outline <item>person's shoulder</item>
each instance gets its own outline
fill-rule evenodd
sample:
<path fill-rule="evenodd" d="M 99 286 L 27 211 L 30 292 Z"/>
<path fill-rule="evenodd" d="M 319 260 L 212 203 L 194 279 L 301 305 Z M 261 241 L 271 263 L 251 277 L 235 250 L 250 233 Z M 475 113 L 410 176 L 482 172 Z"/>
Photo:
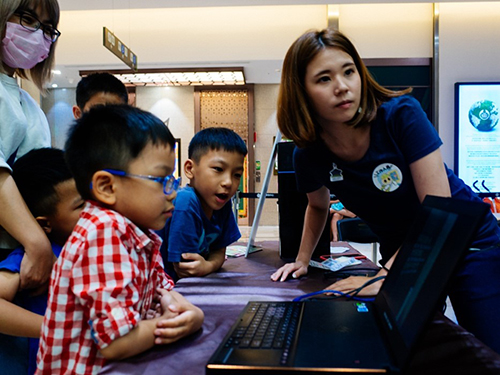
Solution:
<path fill-rule="evenodd" d="M 0 73 L 0 103 L 8 102 L 14 99 L 18 99 L 18 93 L 20 89 L 16 82 L 10 77 L 4 74 Z"/>
<path fill-rule="evenodd" d="M 188 199 L 193 196 L 196 196 L 196 192 L 195 188 L 189 185 L 186 186 L 181 188 L 177 191 L 177 195 L 176 199 L 182 198 L 183 199 Z"/>
<path fill-rule="evenodd" d="M 59 245 L 55 243 L 51 242 L 51 244 L 52 250 L 57 259 L 59 257 L 62 250 L 62 247 Z"/>
<path fill-rule="evenodd" d="M 183 210 L 189 207 L 196 206 L 200 205 L 200 199 L 196 193 L 195 188 L 191 186 L 187 186 L 178 190 L 176 198 L 174 202 L 174 210 Z"/>
<path fill-rule="evenodd" d="M 297 156 L 301 157 L 302 156 L 311 154 L 315 147 L 313 146 L 303 147 L 299 147 L 295 146 L 293 150 L 293 157 L 297 157 Z"/>
<path fill-rule="evenodd" d="M 22 260 L 24 256 L 24 248 L 20 247 L 18 247 L 10 253 L 9 254 L 4 260 L 0 262 L 0 272 L 3 271 L 7 271 L 15 273 L 19 273 L 20 271 L 20 267 Z"/>
<path fill-rule="evenodd" d="M 5 75 L 0 73 L 0 92 L 5 93 L 8 89 L 9 85 L 8 81 L 6 81 L 5 77 L 6 77 Z"/>
<path fill-rule="evenodd" d="M 311 161 L 312 160 L 316 160 L 319 158 L 323 159 L 329 153 L 321 139 L 319 138 L 312 144 L 306 147 L 298 148 L 300 147 L 295 147 L 293 154 L 293 160 L 294 168 L 298 168 L 301 164 L 306 168 Z"/>
<path fill-rule="evenodd" d="M 420 106 L 420 104 L 417 99 L 416 100 L 413 96 L 405 94 L 407 95 L 403 95 L 396 97 L 392 98 L 386 102 L 385 102 L 379 107 L 382 109 L 388 112 L 395 111 L 402 108 L 409 107 Z"/>
<path fill-rule="evenodd" d="M 124 231 L 128 224 L 126 217 L 115 211 L 101 206 L 95 202 L 87 201 L 84 208 L 80 214 L 80 218 L 75 229 L 78 231 L 82 229 L 87 230 L 101 230 L 105 228 L 113 227 L 120 228 Z"/>
<path fill-rule="evenodd" d="M 63 251 L 65 254 L 78 252 L 77 247 L 86 246 L 97 241 L 99 244 L 104 238 L 107 241 L 113 238 L 126 238 L 136 244 L 149 242 L 151 240 L 150 235 L 155 234 L 151 231 L 145 233 L 135 224 L 125 216 L 118 212 L 100 205 L 97 202 L 87 201 L 78 221 L 70 237 L 66 243 L 65 248 L 71 248 L 71 250 Z M 156 241 L 156 237 L 154 236 L 153 241 Z"/>
<path fill-rule="evenodd" d="M 0 88 L 3 90 L 16 89 L 16 91 L 19 87 L 15 78 L 9 76 L 3 73 L 0 73 Z"/>
<path fill-rule="evenodd" d="M 34 109 L 37 111 L 41 111 L 40 107 L 39 105 L 31 95 L 25 90 L 21 88 L 19 88 L 19 93 L 21 102 L 23 106 L 28 106 L 32 109 Z"/>
<path fill-rule="evenodd" d="M 417 106 L 421 107 L 421 105 L 419 101 L 414 97 L 410 95 L 406 94 L 396 98 L 394 99 L 399 99 L 395 102 L 398 102 L 400 106 Z"/>
<path fill-rule="evenodd" d="M 416 99 L 410 95 L 404 95 L 392 98 L 388 101 L 380 105 L 377 117 L 386 121 L 390 121 L 391 119 L 402 118 L 422 110 L 421 106 L 417 99 Z"/>

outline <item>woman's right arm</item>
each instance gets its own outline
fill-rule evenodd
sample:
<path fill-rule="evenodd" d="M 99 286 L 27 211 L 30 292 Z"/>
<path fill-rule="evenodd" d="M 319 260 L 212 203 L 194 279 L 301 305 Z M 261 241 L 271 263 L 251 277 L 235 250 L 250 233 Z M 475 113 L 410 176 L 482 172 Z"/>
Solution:
<path fill-rule="evenodd" d="M 330 191 L 324 186 L 313 192 L 307 194 L 308 200 L 308 205 L 306 210 L 301 242 L 298 254 L 296 258 L 295 262 L 286 264 L 276 271 L 270 278 L 274 281 L 285 281 L 287 277 L 291 274 L 293 278 L 297 278 L 306 274 L 310 259 L 315 248 L 323 231 L 329 214 L 330 196 Z"/>
<path fill-rule="evenodd" d="M 14 180 L 8 170 L 4 168 L 0 168 L 0 214 L 0 225 L 25 248 L 25 254 L 21 268 L 21 289 L 28 289 L 41 286 L 48 282 L 53 262 L 55 258 L 49 241 L 46 235 L 42 229 L 28 209 L 18 190 Z"/>

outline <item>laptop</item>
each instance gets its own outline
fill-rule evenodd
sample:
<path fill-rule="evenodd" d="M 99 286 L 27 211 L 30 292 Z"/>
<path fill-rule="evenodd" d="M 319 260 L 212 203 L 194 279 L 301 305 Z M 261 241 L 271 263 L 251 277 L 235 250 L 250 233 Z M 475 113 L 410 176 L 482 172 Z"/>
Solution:
<path fill-rule="evenodd" d="M 489 209 L 486 204 L 432 196 L 427 196 L 378 295 L 373 302 L 328 299 L 304 300 L 297 302 L 249 302 L 206 366 L 206 374 L 293 373 L 322 373 L 327 372 L 370 373 L 397 373 L 403 371 L 408 362 L 411 350 L 427 322 L 432 318 L 440 303 L 444 302 L 446 286 L 460 259 L 468 247 L 479 222 Z"/>

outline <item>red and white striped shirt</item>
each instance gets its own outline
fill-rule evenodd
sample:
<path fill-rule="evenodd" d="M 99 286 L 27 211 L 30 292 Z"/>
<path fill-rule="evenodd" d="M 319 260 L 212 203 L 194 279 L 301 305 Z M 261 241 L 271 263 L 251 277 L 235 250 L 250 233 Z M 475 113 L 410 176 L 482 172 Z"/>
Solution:
<path fill-rule="evenodd" d="M 42 334 L 37 359 L 37 374 L 97 374 L 103 365 L 105 360 L 98 350 L 106 347 L 113 341 L 129 333 L 146 315 L 151 306 L 157 288 L 172 289 L 175 284 L 164 271 L 162 259 L 159 250 L 162 240 L 153 232 L 145 233 L 129 220 L 117 212 L 99 206 L 93 202 L 87 202 L 78 222 L 54 266 L 51 276 L 48 305 L 42 327 Z"/>

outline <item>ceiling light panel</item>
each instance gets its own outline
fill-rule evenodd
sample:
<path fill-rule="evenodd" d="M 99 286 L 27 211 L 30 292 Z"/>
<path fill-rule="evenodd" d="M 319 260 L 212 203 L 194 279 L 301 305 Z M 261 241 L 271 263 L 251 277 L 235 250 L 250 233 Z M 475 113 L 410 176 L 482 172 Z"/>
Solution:
<path fill-rule="evenodd" d="M 137 73 L 109 72 L 113 74 L 125 84 L 139 86 L 175 86 L 226 85 L 245 85 L 245 80 L 243 70 L 242 69 L 224 70 L 212 70 L 208 71 L 200 70 L 170 71 L 166 70 L 162 72 L 135 72 Z M 81 75 L 87 75 L 91 72 L 86 72 Z"/>

